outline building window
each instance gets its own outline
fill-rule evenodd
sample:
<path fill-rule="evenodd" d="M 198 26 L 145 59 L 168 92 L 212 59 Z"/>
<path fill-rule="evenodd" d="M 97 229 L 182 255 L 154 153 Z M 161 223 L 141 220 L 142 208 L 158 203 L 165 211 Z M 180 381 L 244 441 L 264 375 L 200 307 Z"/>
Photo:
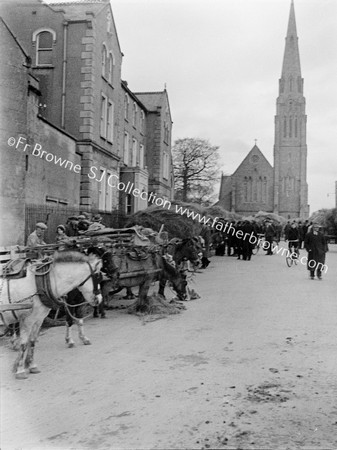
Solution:
<path fill-rule="evenodd" d="M 169 143 L 169 125 L 170 117 L 167 109 L 166 111 L 164 125 L 164 141 L 165 143 Z"/>
<path fill-rule="evenodd" d="M 107 130 L 106 131 L 107 119 L 107 97 L 102 94 L 101 101 L 101 109 L 100 128 L 100 133 L 101 137 L 106 138 L 106 134 Z"/>
<path fill-rule="evenodd" d="M 129 118 L 129 96 L 126 94 L 125 93 L 124 100 L 124 117 L 127 121 Z"/>
<path fill-rule="evenodd" d="M 263 182 L 262 198 L 262 202 L 265 203 L 267 202 L 267 179 L 268 178 L 264 177 Z"/>
<path fill-rule="evenodd" d="M 45 29 L 40 29 L 33 33 L 33 42 L 36 42 L 36 65 L 52 65 L 53 61 L 53 45 L 56 39 L 56 34 L 53 30 Z"/>
<path fill-rule="evenodd" d="M 169 155 L 166 153 L 164 153 L 163 156 L 163 177 L 168 180 L 169 178 Z"/>
<path fill-rule="evenodd" d="M 290 117 L 289 120 L 289 136 L 291 139 L 292 135 L 292 117 Z"/>
<path fill-rule="evenodd" d="M 133 106 L 133 111 L 132 124 L 135 128 L 137 124 L 137 116 L 138 108 L 136 103 L 134 101 Z"/>
<path fill-rule="evenodd" d="M 131 166 L 134 167 L 136 166 L 137 162 L 137 140 L 135 139 L 133 139 L 132 146 L 132 155 Z"/>
<path fill-rule="evenodd" d="M 140 131 L 143 135 L 144 134 L 145 128 L 145 116 L 144 111 L 141 111 L 140 114 Z"/>
<path fill-rule="evenodd" d="M 126 196 L 126 200 L 125 209 L 126 214 L 131 214 L 132 212 L 132 196 L 131 194 L 127 194 Z"/>
<path fill-rule="evenodd" d="M 109 184 L 108 182 L 109 178 L 112 174 L 113 173 L 109 170 L 107 170 L 106 183 L 106 195 L 105 210 L 110 212 L 111 211 L 112 211 L 113 190 L 113 183 L 111 180 Z"/>
<path fill-rule="evenodd" d="M 113 132 L 114 112 L 114 106 L 113 102 L 109 100 L 108 102 L 107 121 L 107 140 L 112 143 L 113 141 Z"/>
<path fill-rule="evenodd" d="M 113 84 L 113 79 L 114 63 L 114 59 L 112 54 L 110 52 L 108 63 L 108 80 L 111 85 Z"/>
<path fill-rule="evenodd" d="M 283 137 L 286 138 L 287 136 L 287 120 L 288 119 L 284 118 L 283 123 Z"/>
<path fill-rule="evenodd" d="M 248 202 L 248 186 L 247 177 L 244 177 L 243 190 L 243 194 L 244 202 Z"/>
<path fill-rule="evenodd" d="M 294 125 L 294 137 L 297 138 L 298 136 L 298 122 L 297 118 L 295 118 Z"/>
<path fill-rule="evenodd" d="M 101 167 L 100 170 L 100 178 L 98 179 L 102 180 L 98 183 L 99 185 L 99 209 L 101 210 L 105 210 L 106 192 L 106 177 L 104 176 L 106 171 L 105 169 Z"/>
<path fill-rule="evenodd" d="M 144 169 L 144 145 L 142 144 L 140 144 L 139 153 L 139 164 L 140 168 Z"/>
<path fill-rule="evenodd" d="M 124 151 L 123 160 L 125 165 L 128 165 L 129 163 L 129 136 L 128 132 L 125 132 L 124 135 Z"/>
<path fill-rule="evenodd" d="M 105 78 L 106 78 L 107 64 L 107 51 L 105 45 L 103 45 L 102 50 L 102 66 L 101 75 Z"/>

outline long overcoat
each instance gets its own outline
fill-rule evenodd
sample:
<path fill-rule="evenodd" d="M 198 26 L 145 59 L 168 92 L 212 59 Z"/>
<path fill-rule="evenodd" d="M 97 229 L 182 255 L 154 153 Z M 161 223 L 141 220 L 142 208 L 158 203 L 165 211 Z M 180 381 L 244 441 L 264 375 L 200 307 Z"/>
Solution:
<path fill-rule="evenodd" d="M 328 247 L 324 235 L 320 232 L 315 233 L 311 230 L 306 236 L 304 246 L 308 253 L 308 265 L 311 260 L 315 261 L 317 266 L 318 263 L 325 264 L 325 257 L 327 250 L 328 252 Z M 311 266 L 308 266 L 309 271 Z"/>

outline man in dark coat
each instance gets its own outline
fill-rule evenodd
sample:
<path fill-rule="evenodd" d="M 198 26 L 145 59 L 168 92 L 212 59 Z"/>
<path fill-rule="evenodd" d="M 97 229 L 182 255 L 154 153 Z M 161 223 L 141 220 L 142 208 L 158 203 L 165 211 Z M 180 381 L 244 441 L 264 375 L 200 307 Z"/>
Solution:
<path fill-rule="evenodd" d="M 252 237 L 256 237 L 255 238 L 257 242 L 257 236 L 255 236 L 254 231 L 254 227 L 253 225 L 250 221 L 246 220 L 243 222 L 242 229 L 243 234 L 242 243 L 242 250 L 243 260 L 251 261 L 252 251 L 254 246 L 252 243 Z"/>
<path fill-rule="evenodd" d="M 271 220 L 270 219 L 265 221 L 265 240 L 266 244 L 265 245 L 266 255 L 273 255 L 272 249 L 273 245 L 273 242 L 275 238 L 275 229 L 273 225 Z"/>
<path fill-rule="evenodd" d="M 305 248 L 308 253 L 308 260 L 307 267 L 310 272 L 310 278 L 314 280 L 315 274 L 315 270 L 318 279 L 322 280 L 322 269 L 328 267 L 325 264 L 325 255 L 328 249 L 324 234 L 318 229 L 320 228 L 318 224 L 314 223 L 311 229 L 307 234 L 305 238 Z"/>

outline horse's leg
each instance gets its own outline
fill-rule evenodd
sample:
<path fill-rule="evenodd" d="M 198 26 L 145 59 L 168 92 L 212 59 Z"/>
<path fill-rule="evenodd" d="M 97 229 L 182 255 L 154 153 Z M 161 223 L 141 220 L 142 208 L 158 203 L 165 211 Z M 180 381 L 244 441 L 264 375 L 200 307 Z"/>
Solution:
<path fill-rule="evenodd" d="M 104 299 L 102 296 L 102 301 L 98 306 L 98 313 L 100 314 L 101 318 L 105 318 L 106 317 L 105 312 L 105 306 Z"/>
<path fill-rule="evenodd" d="M 99 310 L 99 306 L 94 306 L 93 309 L 94 307 L 93 316 L 94 318 L 98 318 L 99 314 L 98 315 Z"/>
<path fill-rule="evenodd" d="M 84 335 L 84 323 L 83 318 L 81 318 L 77 320 L 78 332 L 79 337 L 81 341 L 82 341 L 84 345 L 91 345 L 91 341 Z"/>
<path fill-rule="evenodd" d="M 158 294 L 164 297 L 165 298 L 164 292 L 166 284 L 166 280 L 165 278 L 161 276 L 159 282 L 159 289 Z"/>
<path fill-rule="evenodd" d="M 125 299 L 134 299 L 135 297 L 135 296 L 132 291 L 131 287 L 126 287 L 127 292 L 126 296 L 122 297 Z"/>
<path fill-rule="evenodd" d="M 153 279 L 153 277 L 149 276 L 139 285 L 139 292 L 137 304 L 137 311 L 141 312 L 146 311 L 148 304 L 148 299 L 147 295 Z"/>
<path fill-rule="evenodd" d="M 9 328 L 11 333 L 11 337 L 10 341 L 13 349 L 14 351 L 18 351 L 20 347 L 20 323 L 18 322 L 10 325 L 9 324 Z"/>
<path fill-rule="evenodd" d="M 70 325 L 67 320 L 66 323 L 66 332 L 65 341 L 69 349 L 75 347 L 75 343 L 72 336 L 72 332 L 71 327 L 72 329 L 72 322 Z"/>
<path fill-rule="evenodd" d="M 37 367 L 36 362 L 35 364 L 34 357 L 35 343 L 37 339 L 43 320 L 43 319 L 36 323 L 35 323 L 29 339 L 28 352 L 26 361 L 26 365 L 29 370 L 29 372 L 35 374 L 40 373 L 40 371 Z"/>

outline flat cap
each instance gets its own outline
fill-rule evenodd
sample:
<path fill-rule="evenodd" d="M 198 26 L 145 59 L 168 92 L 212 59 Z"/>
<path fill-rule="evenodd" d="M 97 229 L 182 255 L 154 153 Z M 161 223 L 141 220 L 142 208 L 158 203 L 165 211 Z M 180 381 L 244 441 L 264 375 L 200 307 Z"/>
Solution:
<path fill-rule="evenodd" d="M 46 229 L 48 228 L 46 224 L 42 222 L 38 222 L 36 225 L 36 228 Z"/>

